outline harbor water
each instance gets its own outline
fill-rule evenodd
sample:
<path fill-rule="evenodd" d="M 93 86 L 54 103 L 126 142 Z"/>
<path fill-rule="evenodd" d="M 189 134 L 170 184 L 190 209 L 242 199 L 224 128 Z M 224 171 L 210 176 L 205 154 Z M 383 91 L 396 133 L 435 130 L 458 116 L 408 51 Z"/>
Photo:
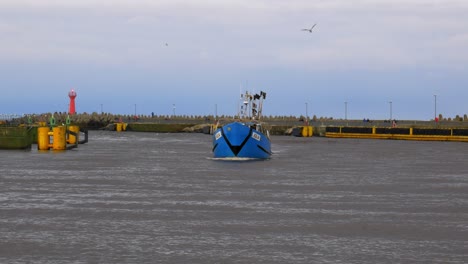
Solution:
<path fill-rule="evenodd" d="M 212 136 L 201 134 L 172 134 L 90 131 L 88 143 L 64 152 L 39 152 L 34 145 L 32 151 L 0 150 L 0 263 L 335 263 L 468 263 L 468 147 L 467 143 L 350 139 L 304 138 L 277 136 L 272 137 L 273 156 L 270 160 L 241 162 L 212 160 Z"/>

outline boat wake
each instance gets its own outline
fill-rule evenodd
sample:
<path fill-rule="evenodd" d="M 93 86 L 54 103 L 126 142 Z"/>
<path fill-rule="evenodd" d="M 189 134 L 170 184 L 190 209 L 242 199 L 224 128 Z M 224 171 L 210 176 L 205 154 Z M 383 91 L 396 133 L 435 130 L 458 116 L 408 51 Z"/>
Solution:
<path fill-rule="evenodd" d="M 262 158 L 257 158 L 239 157 L 220 157 L 218 158 L 208 157 L 206 158 L 210 160 L 223 161 L 257 161 L 266 160 Z"/>

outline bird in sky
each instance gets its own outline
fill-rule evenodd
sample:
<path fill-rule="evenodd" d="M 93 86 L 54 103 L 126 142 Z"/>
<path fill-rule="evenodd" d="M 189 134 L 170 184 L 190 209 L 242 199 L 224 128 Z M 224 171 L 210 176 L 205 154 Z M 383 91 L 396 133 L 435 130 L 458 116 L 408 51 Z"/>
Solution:
<path fill-rule="evenodd" d="M 309 31 L 307 32 L 312 33 L 313 28 L 317 25 L 315 24 L 309 29 L 302 29 L 302 31 Z"/>

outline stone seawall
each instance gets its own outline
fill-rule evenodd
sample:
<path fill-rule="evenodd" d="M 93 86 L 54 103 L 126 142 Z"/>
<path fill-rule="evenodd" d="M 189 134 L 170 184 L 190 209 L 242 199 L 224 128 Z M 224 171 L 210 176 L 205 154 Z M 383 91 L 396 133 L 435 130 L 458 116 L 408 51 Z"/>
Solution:
<path fill-rule="evenodd" d="M 169 133 L 175 133 L 188 132 L 183 130 L 189 128 L 196 126 L 194 125 L 196 124 L 171 124 L 151 123 L 129 123 L 127 127 L 127 130 L 131 131 L 144 132 L 148 132 Z"/>
<path fill-rule="evenodd" d="M 213 128 L 213 124 L 173 124 L 151 123 L 129 123 L 127 127 L 127 131 L 146 132 L 169 133 L 204 133 L 209 134 Z M 270 127 L 270 135 L 286 135 L 291 126 L 283 125 L 274 125 Z"/>

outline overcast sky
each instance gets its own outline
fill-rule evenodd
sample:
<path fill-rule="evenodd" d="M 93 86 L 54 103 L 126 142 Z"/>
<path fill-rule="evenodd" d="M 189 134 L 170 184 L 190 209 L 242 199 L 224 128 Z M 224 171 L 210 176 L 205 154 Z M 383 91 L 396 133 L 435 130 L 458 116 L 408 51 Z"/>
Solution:
<path fill-rule="evenodd" d="M 437 111 L 447 117 L 468 113 L 468 0 L 263 0 L 202 0 L 198 1 L 118 0 L 0 0 L 0 114 L 66 111 L 68 106 L 68 91 L 73 87 L 77 93 L 76 103 L 78 112 L 108 112 L 124 114 L 139 114 L 172 114 L 175 106 L 176 114 L 198 115 L 221 114 L 236 115 L 240 89 L 267 93 L 264 109 L 265 115 L 304 115 L 307 107 L 309 115 L 344 118 L 346 101 L 348 119 L 389 119 L 391 104 L 393 118 L 427 120 L 434 118 L 435 98 Z M 301 31 L 317 23 L 312 32 Z"/>

